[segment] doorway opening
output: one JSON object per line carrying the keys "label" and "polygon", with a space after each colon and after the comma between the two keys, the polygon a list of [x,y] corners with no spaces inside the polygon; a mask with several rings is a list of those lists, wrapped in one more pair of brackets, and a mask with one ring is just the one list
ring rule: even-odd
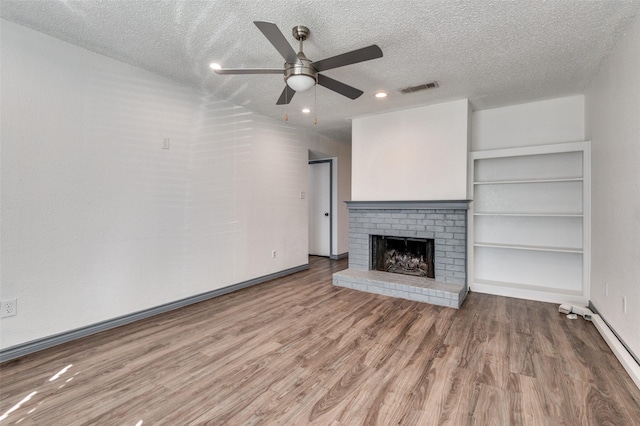
{"label": "doorway opening", "polygon": [[318,256],[331,257],[333,242],[333,159],[323,159],[309,161],[309,180],[308,195],[309,217],[309,254]]}

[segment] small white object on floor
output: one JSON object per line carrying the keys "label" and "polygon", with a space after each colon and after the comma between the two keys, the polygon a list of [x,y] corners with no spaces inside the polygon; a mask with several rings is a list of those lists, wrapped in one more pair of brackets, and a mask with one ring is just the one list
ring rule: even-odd
{"label": "small white object on floor", "polygon": [[577,314],[575,313],[571,313],[567,315],[567,318],[570,319],[577,319]]}

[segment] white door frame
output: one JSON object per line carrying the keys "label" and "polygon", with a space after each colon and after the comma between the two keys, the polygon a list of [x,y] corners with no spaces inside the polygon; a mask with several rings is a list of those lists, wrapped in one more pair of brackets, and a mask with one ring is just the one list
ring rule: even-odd
{"label": "white door frame", "polygon": [[330,203],[329,210],[329,220],[330,224],[329,229],[329,258],[333,257],[333,212],[334,208],[333,183],[333,159],[324,159],[320,160],[310,160],[307,164],[329,163],[329,199]]}

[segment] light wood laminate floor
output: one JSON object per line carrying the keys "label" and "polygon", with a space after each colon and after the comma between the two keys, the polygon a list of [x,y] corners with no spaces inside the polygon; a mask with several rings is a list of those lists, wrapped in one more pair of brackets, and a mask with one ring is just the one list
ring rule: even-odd
{"label": "light wood laminate floor", "polygon": [[569,319],[557,312],[557,305],[471,293],[459,311],[331,286],[331,272],[346,268],[346,262],[311,257],[309,270],[121,327],[0,365],[0,417],[22,402],[1,423],[27,425],[176,425],[199,424],[232,425],[264,424],[275,425],[441,425],[493,424],[498,425],[640,425],[640,393],[590,322]]}

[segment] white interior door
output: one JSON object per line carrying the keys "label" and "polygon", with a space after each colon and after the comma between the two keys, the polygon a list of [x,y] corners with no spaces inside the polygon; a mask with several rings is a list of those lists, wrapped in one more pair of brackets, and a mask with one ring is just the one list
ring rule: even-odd
{"label": "white interior door", "polygon": [[309,163],[309,188],[308,192],[309,206],[309,254],[330,257],[331,213],[331,168],[329,162]]}

